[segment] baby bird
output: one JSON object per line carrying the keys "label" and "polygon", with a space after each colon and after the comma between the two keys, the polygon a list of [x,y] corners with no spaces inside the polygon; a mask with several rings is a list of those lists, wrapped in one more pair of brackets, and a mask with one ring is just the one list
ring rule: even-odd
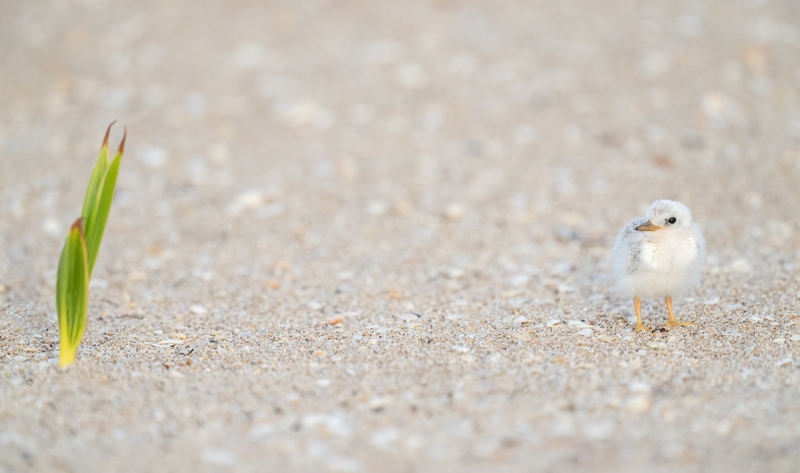
{"label": "baby bird", "polygon": [[633,296],[637,320],[636,331],[651,330],[642,323],[640,297],[664,297],[668,311],[667,328],[689,325],[695,322],[678,322],[673,314],[672,297],[681,293],[698,281],[705,256],[705,240],[698,226],[693,223],[690,210],[680,202],[668,200],[656,200],[648,209],[645,217],[640,217],[623,227],[616,239],[612,252],[613,266],[618,290],[628,297]]}

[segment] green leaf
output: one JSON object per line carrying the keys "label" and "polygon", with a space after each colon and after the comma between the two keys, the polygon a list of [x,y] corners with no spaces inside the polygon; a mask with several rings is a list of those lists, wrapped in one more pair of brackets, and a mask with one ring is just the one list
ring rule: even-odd
{"label": "green leaf", "polygon": [[59,363],[61,367],[73,364],[86,327],[89,294],[88,289],[92,271],[98,254],[112,202],[119,169],[124,151],[126,133],[113,160],[109,160],[108,139],[112,123],[108,127],[97,162],[91,176],[84,200],[81,217],[72,225],[60,257],[56,289],[56,301],[59,319],[60,345]]}
{"label": "green leaf", "polygon": [[108,137],[112,122],[106,134],[98,161],[93,171],[84,201],[82,216],[85,220],[87,252],[90,278],[92,273],[99,251],[112,202],[119,169],[124,151],[125,134],[121,142],[117,153],[113,161],[109,161],[108,144]]}
{"label": "green leaf", "polygon": [[61,254],[59,263],[56,290],[56,303],[58,315],[60,338],[60,346],[59,365],[63,367],[73,363],[86,326],[89,291],[89,272],[86,243],[82,220],[80,217],[71,227]]}
{"label": "green leaf", "polygon": [[[106,170],[108,166],[109,159],[108,146],[108,141],[111,128],[115,122],[112,122],[108,127],[102,144],[100,154],[92,173],[87,188],[84,200],[81,214],[85,220],[94,210],[96,203],[96,197],[98,194],[98,190],[101,186],[106,174]],[[88,221],[85,223],[88,225]]]}

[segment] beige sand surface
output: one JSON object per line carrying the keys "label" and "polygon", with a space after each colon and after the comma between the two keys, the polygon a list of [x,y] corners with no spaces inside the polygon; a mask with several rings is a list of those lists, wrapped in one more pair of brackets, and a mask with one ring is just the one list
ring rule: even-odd
{"label": "beige sand surface", "polygon": [[[565,1],[155,1],[0,1],[0,472],[302,471],[371,472],[453,471],[703,471],[800,471],[800,223],[800,8],[795,1],[718,0],[698,2]],[[708,240],[709,256],[703,282],[675,304],[679,315],[698,324],[669,332],[632,333],[632,303],[610,294],[608,251],[618,228],[657,198],[679,199],[691,207]],[[58,337],[53,297],[58,252],[81,200],[105,127],[113,118],[128,127],[128,148],[92,286],[89,324],[77,363],[67,371],[57,369]],[[662,303],[645,303],[645,322],[660,327],[667,318]]]}

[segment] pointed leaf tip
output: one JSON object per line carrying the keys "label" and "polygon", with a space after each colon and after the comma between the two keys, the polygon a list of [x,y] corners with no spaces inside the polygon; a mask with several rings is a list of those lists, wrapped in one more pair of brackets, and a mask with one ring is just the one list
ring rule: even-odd
{"label": "pointed leaf tip", "polygon": [[124,154],[124,148],[127,135],[127,129],[125,126],[122,140],[121,141],[117,152],[120,156]]}
{"label": "pointed leaf tip", "polygon": [[102,147],[106,147],[108,146],[108,142],[110,131],[112,127],[116,122],[116,119],[109,124],[103,142]]}
{"label": "pointed leaf tip", "polygon": [[83,217],[79,217],[72,225],[70,229],[70,231],[76,230],[76,229],[80,231],[81,234],[84,234]]}

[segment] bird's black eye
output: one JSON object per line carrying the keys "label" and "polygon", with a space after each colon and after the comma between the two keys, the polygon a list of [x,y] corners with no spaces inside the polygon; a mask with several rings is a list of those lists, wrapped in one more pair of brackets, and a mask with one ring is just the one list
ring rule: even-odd
{"label": "bird's black eye", "polygon": [[671,217],[666,221],[671,224],[677,223],[675,222],[677,221],[676,217]]}

